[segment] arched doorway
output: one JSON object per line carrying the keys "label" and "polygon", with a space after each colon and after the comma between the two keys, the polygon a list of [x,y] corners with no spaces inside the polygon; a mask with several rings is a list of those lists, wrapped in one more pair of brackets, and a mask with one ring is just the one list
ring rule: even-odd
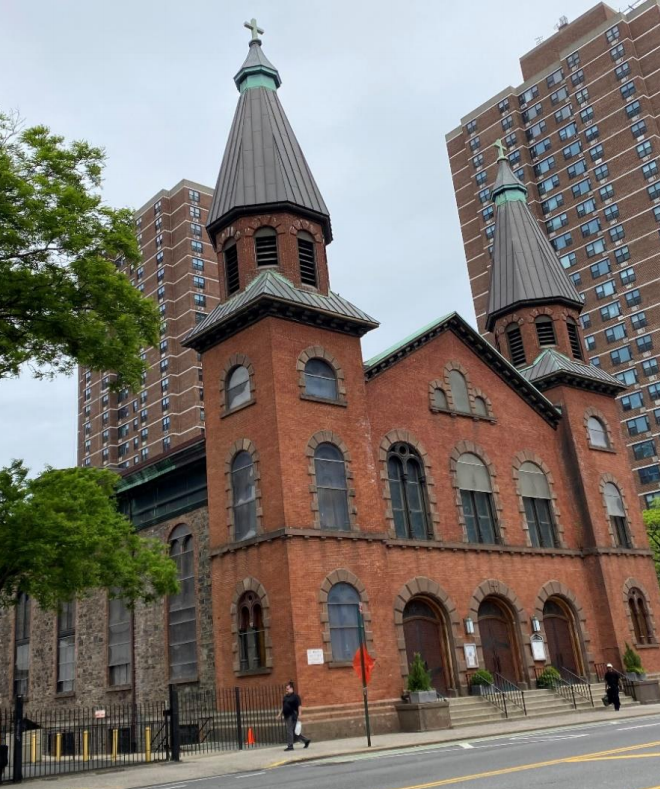
{"label": "arched doorway", "polygon": [[558,669],[565,668],[577,675],[582,675],[582,663],[578,646],[578,638],[573,613],[565,603],[558,597],[551,597],[546,600],[543,609],[543,623],[547,641],[548,655],[551,664]]}
{"label": "arched doorway", "polygon": [[444,616],[437,606],[428,599],[421,597],[414,597],[406,605],[403,612],[403,625],[408,665],[412,663],[415,653],[419,653],[431,675],[432,686],[444,695],[454,686],[452,675],[446,626]]}
{"label": "arched doorway", "polygon": [[495,597],[487,597],[481,603],[478,610],[479,631],[486,670],[494,674],[497,673],[512,682],[520,682],[520,673],[517,643],[515,632],[513,617],[508,607]]}

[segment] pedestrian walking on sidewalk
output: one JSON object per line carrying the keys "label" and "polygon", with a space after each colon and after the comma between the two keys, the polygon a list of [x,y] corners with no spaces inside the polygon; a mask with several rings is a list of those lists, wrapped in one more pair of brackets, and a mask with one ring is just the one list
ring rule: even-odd
{"label": "pedestrian walking on sidewalk", "polygon": [[615,711],[619,711],[620,707],[619,686],[619,681],[620,677],[619,673],[615,671],[611,663],[607,663],[607,670],[604,676],[607,697],[610,703],[614,705]]}
{"label": "pedestrian walking on sidewalk", "polygon": [[300,697],[295,693],[293,680],[286,684],[286,692],[283,699],[282,710],[278,717],[284,719],[286,728],[287,740],[287,747],[284,751],[290,751],[294,750],[294,743],[299,741],[304,743],[304,748],[308,747],[311,741],[300,733],[300,728],[296,729],[300,717],[301,701]]}

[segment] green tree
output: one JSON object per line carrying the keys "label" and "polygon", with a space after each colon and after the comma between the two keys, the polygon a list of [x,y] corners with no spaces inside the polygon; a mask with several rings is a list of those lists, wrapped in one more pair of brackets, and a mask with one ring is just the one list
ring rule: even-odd
{"label": "green tree", "polygon": [[112,472],[93,468],[48,469],[36,479],[28,478],[26,469],[18,460],[0,472],[0,606],[13,604],[19,591],[27,593],[45,609],[56,609],[59,603],[83,595],[87,590],[106,589],[130,602],[140,599],[148,602],[178,590],[176,566],[167,555],[165,546],[159,540],[147,540],[136,534],[131,523],[118,511],[115,492],[119,477]]}
{"label": "green tree", "polygon": [[72,372],[77,364],[118,373],[118,384],[137,388],[144,368],[139,348],[155,344],[158,338],[159,317],[154,303],[142,296],[112,262],[119,258],[135,264],[140,258],[131,210],[115,210],[103,204],[99,191],[105,160],[104,152],[81,140],[67,144],[43,125],[24,129],[16,117],[0,114],[0,378],[18,375],[20,366],[28,363],[38,378]]}
{"label": "green tree", "polygon": [[425,666],[420,653],[415,653],[413,661],[410,666],[407,681],[407,688],[410,692],[427,691],[431,690],[431,676]]}
{"label": "green tree", "polygon": [[651,549],[653,549],[655,566],[659,582],[660,582],[660,498],[656,498],[653,502],[650,508],[643,512],[643,518],[647,532]]}

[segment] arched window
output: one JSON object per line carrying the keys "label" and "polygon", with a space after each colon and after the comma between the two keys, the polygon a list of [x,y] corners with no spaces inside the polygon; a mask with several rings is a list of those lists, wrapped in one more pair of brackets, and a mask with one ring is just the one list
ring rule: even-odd
{"label": "arched window", "polygon": [[266,664],[265,649],[265,631],[263,621],[263,614],[260,599],[255,593],[250,591],[243,594],[238,603],[238,628],[240,671],[247,671],[264,668]]}
{"label": "arched window", "polygon": [[571,350],[573,357],[579,360],[583,360],[583,356],[582,347],[579,335],[579,331],[576,322],[571,318],[567,318],[567,329]]}
{"label": "arched window", "polygon": [[631,588],[628,594],[628,604],[634,630],[635,640],[637,644],[645,644],[653,642],[652,631],[645,598],[641,591],[636,588]]}
{"label": "arched window", "polygon": [[553,321],[548,315],[543,315],[536,318],[535,323],[539,345],[542,347],[547,346],[552,346],[556,345],[556,339]]}
{"label": "arched window", "polygon": [[388,456],[388,473],[391,502],[396,534],[398,538],[426,540],[432,537],[429,525],[425,479],[421,460],[412,448],[408,444],[400,443],[392,447]]}
{"label": "arched window", "polygon": [[347,583],[341,582],[332,586],[329,592],[327,602],[332,653],[333,661],[351,661],[359,647],[359,635],[358,612],[360,601],[359,593],[353,586]]}
{"label": "arched window", "polygon": [[168,615],[169,676],[171,680],[194,679],[197,675],[197,636],[193,538],[189,528],[181,523],[173,531],[170,537],[170,555],[177,567],[177,576],[180,588],[179,592],[169,597]]}
{"label": "arched window", "polygon": [[540,467],[528,461],[522,464],[519,470],[519,479],[520,491],[523,501],[530,538],[532,545],[536,547],[556,547],[556,539],[551,506],[551,495],[547,477]]}
{"label": "arched window", "polygon": [[238,249],[235,240],[228,240],[223,248],[223,256],[224,260],[227,294],[231,295],[240,289],[240,285],[238,259]]}
{"label": "arched window", "polygon": [[243,366],[234,367],[227,377],[226,386],[226,408],[229,410],[250,401],[251,397],[250,381],[248,369]]}
{"label": "arched window", "polygon": [[470,404],[467,385],[465,378],[458,370],[451,370],[449,374],[449,378],[453,403],[456,411],[464,413],[470,413]]}
{"label": "arched window", "polygon": [[433,403],[434,407],[439,408],[444,410],[448,410],[448,403],[446,395],[443,389],[439,388],[435,388],[433,394]]}
{"label": "arched window", "polygon": [[254,236],[255,240],[255,246],[256,262],[258,267],[267,266],[274,266],[278,265],[277,235],[275,230],[270,227],[264,227],[256,231]]}
{"label": "arched window", "polygon": [[315,449],[314,456],[315,475],[318,499],[320,525],[322,529],[349,530],[350,526],[345,463],[343,454],[338,447],[330,443],[322,443]]}
{"label": "arched window", "polygon": [[331,365],[325,361],[319,358],[312,358],[307,361],[304,372],[305,380],[305,393],[311,396],[329,400],[337,400],[338,396],[338,392],[337,381],[335,371]]}
{"label": "arched window", "polygon": [[231,469],[234,523],[234,539],[238,541],[255,536],[257,530],[256,495],[255,472],[253,459],[250,453],[244,450],[237,453],[232,460]]}
{"label": "arched window", "polygon": [[31,598],[24,593],[20,593],[15,609],[14,644],[14,696],[28,696],[29,679],[30,651]]}
{"label": "arched window", "polygon": [[587,426],[590,444],[596,447],[609,448],[610,446],[608,435],[605,427],[601,421],[597,418],[592,416],[588,418]]}
{"label": "arched window", "polygon": [[317,287],[317,269],[315,255],[314,239],[310,234],[304,231],[300,231],[297,235],[298,252],[301,283],[315,287]]}
{"label": "arched window", "polygon": [[526,355],[520,326],[516,323],[511,323],[505,329],[509,354],[511,361],[514,366],[519,367],[526,365]]}
{"label": "arched window", "polygon": [[488,410],[486,402],[483,397],[477,396],[474,401],[475,413],[479,416],[488,417]]}
{"label": "arched window", "polygon": [[468,542],[489,544],[499,542],[495,517],[490,476],[486,467],[479,457],[471,453],[465,453],[457,460],[457,480],[461,495],[462,507],[465,520]]}
{"label": "arched window", "polygon": [[628,530],[627,520],[624,506],[620,491],[615,484],[609,482],[604,485],[604,492],[608,517],[609,517],[611,528],[614,535],[617,546],[627,548],[632,547]]}

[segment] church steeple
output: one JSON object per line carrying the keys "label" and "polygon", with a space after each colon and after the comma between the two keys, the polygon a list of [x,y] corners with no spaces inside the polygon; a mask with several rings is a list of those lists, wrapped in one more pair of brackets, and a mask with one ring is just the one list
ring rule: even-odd
{"label": "church steeple", "polygon": [[497,177],[491,195],[496,207],[496,219],[489,299],[486,324],[486,329],[491,332],[499,318],[520,308],[544,305],[563,305],[579,312],[583,308],[580,295],[562,268],[555,251],[528,207],[526,187],[518,180],[512,171],[508,160],[500,146]]}
{"label": "church steeple", "polygon": [[329,212],[277,95],[281,82],[280,74],[265,55],[258,34],[264,33],[253,20],[245,24],[252,32],[248,55],[234,79],[240,96],[221,166],[206,228],[212,241],[218,247],[216,240],[220,232],[240,216],[286,211],[319,224],[326,244],[333,240]]}

